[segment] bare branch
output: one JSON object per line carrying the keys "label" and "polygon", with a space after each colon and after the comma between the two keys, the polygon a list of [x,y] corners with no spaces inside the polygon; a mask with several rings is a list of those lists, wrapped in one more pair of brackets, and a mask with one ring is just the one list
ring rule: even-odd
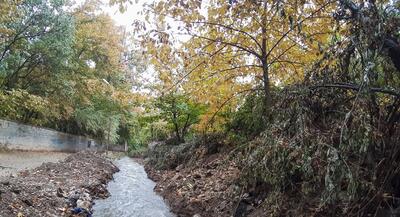
{"label": "bare branch", "polygon": [[224,25],[224,24],[209,22],[202,21],[198,22],[194,22],[194,23],[198,23],[202,24],[211,25],[222,27],[226,29],[228,29],[237,32],[241,33],[247,36],[256,43],[256,44],[260,49],[262,48],[260,43],[258,42],[256,38],[249,33],[239,29],[234,28],[230,25]]}
{"label": "bare branch", "polygon": [[224,41],[220,39],[214,39],[203,36],[195,35],[192,36],[207,40],[223,44],[235,47],[257,57],[257,58],[261,59],[261,55],[260,55],[256,52],[245,47],[239,43],[235,43]]}
{"label": "bare branch", "polygon": [[247,68],[253,67],[262,68],[262,66],[260,65],[241,65],[243,66],[238,66],[225,69],[219,70],[215,72],[214,72],[206,77],[193,82],[198,82],[203,81],[212,77],[216,75],[217,74],[224,72],[236,70],[236,69]]}
{"label": "bare branch", "polygon": [[290,46],[281,53],[271,61],[272,62],[268,64],[268,67],[274,64],[275,63],[284,55],[290,50],[297,45],[295,44],[293,44]]}

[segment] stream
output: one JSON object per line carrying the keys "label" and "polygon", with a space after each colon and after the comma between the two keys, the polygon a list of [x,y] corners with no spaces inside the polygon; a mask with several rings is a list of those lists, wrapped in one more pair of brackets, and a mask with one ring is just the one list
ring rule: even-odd
{"label": "stream", "polygon": [[124,157],[114,162],[116,166],[120,169],[120,172],[114,174],[114,180],[109,183],[107,188],[111,195],[110,198],[95,200],[95,204],[93,207],[93,216],[96,217],[174,217],[174,215],[170,212],[168,207],[160,196],[156,195],[153,190],[155,183],[148,178],[143,166],[128,157]]}

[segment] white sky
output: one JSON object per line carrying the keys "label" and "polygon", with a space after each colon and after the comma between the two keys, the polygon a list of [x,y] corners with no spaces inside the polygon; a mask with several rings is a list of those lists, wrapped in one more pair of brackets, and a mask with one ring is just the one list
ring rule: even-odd
{"label": "white sky", "polygon": [[[117,4],[111,7],[108,3],[109,3],[109,0],[100,0],[103,4],[103,5],[101,9],[104,13],[105,12],[111,16],[118,26],[121,26],[126,27],[127,31],[133,30],[132,29],[132,24],[134,20],[142,20],[145,18],[138,13],[142,11],[144,2],[145,3],[150,3],[154,1],[152,0],[136,0],[131,3],[133,4],[126,4],[126,8],[125,12],[121,13]],[[79,5],[85,2],[85,0],[75,0],[76,4]]]}
{"label": "white sky", "polygon": [[139,12],[142,11],[144,2],[145,3],[150,3],[154,1],[152,0],[140,0],[136,1],[131,4],[127,4],[126,7],[127,5],[126,11],[122,13],[119,11],[119,7],[116,5],[112,7],[111,8],[108,4],[108,0],[101,0],[104,4],[103,10],[107,13],[113,18],[117,25],[126,27],[127,31],[131,30],[132,28],[132,24],[134,20],[143,20],[143,16],[140,15]]}

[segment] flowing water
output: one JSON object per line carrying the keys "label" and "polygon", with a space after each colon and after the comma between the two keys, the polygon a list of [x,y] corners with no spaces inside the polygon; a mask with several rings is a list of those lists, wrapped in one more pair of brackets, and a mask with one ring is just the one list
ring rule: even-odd
{"label": "flowing water", "polygon": [[173,217],[174,215],[169,211],[169,207],[166,205],[161,197],[155,194],[153,190],[155,183],[146,177],[147,175],[142,166],[128,157],[124,157],[114,163],[119,167],[120,171],[114,175],[114,180],[108,184],[108,189],[111,195],[111,196],[105,199],[96,200],[93,208],[94,210],[93,216],[96,217]]}

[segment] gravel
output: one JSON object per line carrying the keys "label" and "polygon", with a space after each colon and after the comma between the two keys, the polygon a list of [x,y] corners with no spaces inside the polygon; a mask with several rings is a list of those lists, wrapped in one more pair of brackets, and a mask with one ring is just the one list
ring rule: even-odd
{"label": "gravel", "polygon": [[112,179],[113,174],[119,170],[112,162],[92,152],[81,152],[70,155],[62,161],[56,163],[52,162],[47,162],[36,168],[28,170],[20,171],[16,177],[10,176],[0,182],[0,216],[34,217],[61,216],[78,216],[89,217],[92,210],[93,200],[97,198],[104,198],[109,196],[107,189],[107,183]]}

